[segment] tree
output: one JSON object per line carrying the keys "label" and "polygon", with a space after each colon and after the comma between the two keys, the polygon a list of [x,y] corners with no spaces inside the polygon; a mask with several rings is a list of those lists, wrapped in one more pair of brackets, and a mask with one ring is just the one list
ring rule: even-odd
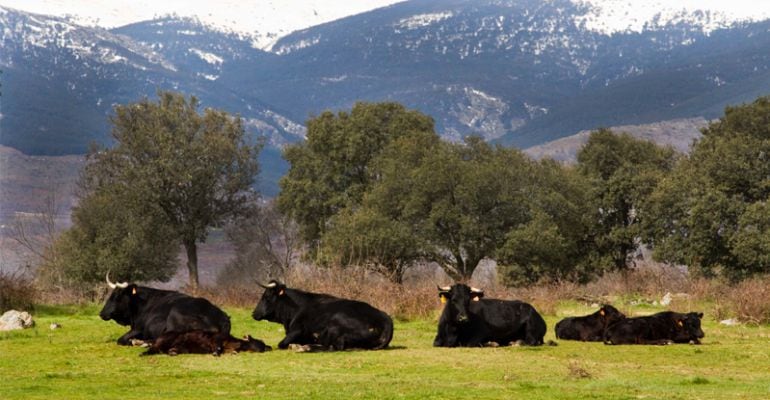
{"label": "tree", "polygon": [[724,117],[703,129],[703,138],[694,145],[690,156],[682,160],[671,175],[662,182],[652,197],[655,219],[648,232],[649,241],[655,245],[655,257],[665,261],[688,264],[706,275],[721,274],[733,280],[739,280],[754,274],[770,272],[770,263],[767,257],[769,232],[767,203],[770,193],[770,97],[761,97],[751,104],[726,108]]}
{"label": "tree", "polygon": [[284,278],[300,249],[300,240],[295,223],[289,218],[281,214],[273,201],[253,208],[252,212],[248,215],[235,221],[225,229],[228,240],[235,246],[235,257],[218,276],[218,283],[227,285],[237,283],[267,282],[271,279],[280,279]]}
{"label": "tree", "polygon": [[449,276],[458,281],[469,280],[482,258],[492,256],[509,230],[523,220],[525,211],[522,205],[527,194],[524,189],[530,165],[529,159],[518,150],[492,147],[476,137],[468,138],[464,144],[445,143],[435,138],[426,137],[419,140],[396,142],[396,146],[388,149],[377,163],[380,179],[367,197],[365,204],[374,207],[378,213],[397,223],[404,235],[412,238],[410,242],[418,245],[421,258],[438,263]]}
{"label": "tree", "polygon": [[[109,149],[91,151],[89,164],[85,167],[83,187],[108,209],[122,207],[123,195],[135,198],[136,206],[130,210],[138,218],[143,218],[150,214],[157,227],[168,226],[186,250],[190,285],[195,289],[198,285],[197,242],[205,240],[210,228],[222,226],[225,222],[247,212],[257,196],[252,187],[259,169],[257,159],[261,144],[249,145],[240,119],[220,110],[206,109],[200,115],[198,111],[199,103],[195,97],[186,98],[181,94],[160,91],[156,102],[145,99],[136,103],[116,106],[111,120],[113,128],[111,133],[116,145]],[[162,216],[162,221],[155,220],[156,214]],[[104,193],[118,194],[117,198]]]}
{"label": "tree", "polygon": [[591,211],[588,180],[571,167],[565,167],[552,160],[546,159],[535,164],[527,192],[526,204],[527,208],[526,219],[507,233],[503,245],[496,251],[496,259],[498,263],[498,274],[506,285],[513,286],[527,285],[543,280],[557,281],[564,280],[583,282],[601,272],[596,264],[594,246],[591,240]]}
{"label": "tree", "polygon": [[310,251],[314,254],[320,239],[327,230],[330,219],[346,207],[360,204],[364,194],[377,177],[372,174],[370,163],[390,141],[402,136],[420,132],[433,132],[433,119],[416,111],[408,110],[398,103],[356,103],[350,112],[342,111],[336,114],[327,111],[307,122],[307,141],[288,147],[284,152],[284,157],[291,165],[289,171],[280,181],[281,192],[277,200],[279,209],[298,223],[303,239],[311,244]]}
{"label": "tree", "polygon": [[72,215],[73,226],[57,238],[51,254],[60,255],[60,259],[47,257],[39,272],[46,282],[63,284],[69,287],[76,287],[82,283],[89,285],[103,281],[106,273],[123,280],[156,280],[167,281],[177,269],[176,260],[179,244],[172,228],[164,223],[165,217],[157,206],[147,203],[136,193],[121,190],[117,191],[103,187],[100,191],[91,193],[80,200],[78,206],[74,207]]}
{"label": "tree", "polygon": [[651,142],[636,139],[627,134],[616,134],[603,128],[592,133],[587,143],[578,153],[578,170],[592,182],[591,199],[595,221],[593,238],[597,251],[597,260],[603,260],[614,269],[622,270],[627,268],[630,255],[636,251],[639,245],[638,239],[642,234],[642,225],[647,217],[648,205],[647,200],[659,181],[669,173],[675,164],[677,154],[669,147],[661,147]]}

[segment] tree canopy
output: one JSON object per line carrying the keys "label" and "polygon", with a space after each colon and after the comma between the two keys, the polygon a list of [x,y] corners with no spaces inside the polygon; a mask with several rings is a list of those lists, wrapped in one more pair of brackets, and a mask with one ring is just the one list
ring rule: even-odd
{"label": "tree canopy", "polygon": [[664,180],[653,194],[654,221],[648,233],[649,241],[655,244],[655,256],[666,261],[687,264],[708,275],[720,273],[731,279],[741,279],[754,274],[770,272],[770,263],[768,259],[770,224],[767,203],[770,191],[770,98],[763,97],[750,104],[726,108],[724,117],[703,129],[703,138],[694,145],[691,154],[680,163],[670,176]]}
{"label": "tree canopy", "polygon": [[[259,169],[257,157],[261,144],[249,144],[240,119],[220,110],[206,109],[201,115],[198,111],[199,101],[194,97],[185,98],[182,94],[160,91],[157,102],[144,99],[136,103],[116,106],[114,110],[112,135],[116,145],[107,149],[95,149],[91,153],[81,181],[85,198],[79,207],[84,214],[96,219],[93,224],[117,225],[112,241],[124,241],[131,231],[118,229],[123,211],[98,213],[91,207],[126,208],[125,198],[132,198],[131,218],[144,218],[151,226],[142,228],[147,235],[136,240],[154,240],[157,233],[167,233],[185,246],[190,283],[193,288],[198,286],[197,242],[205,240],[211,227],[218,227],[229,219],[245,213],[252,206],[257,195],[252,188]],[[122,278],[141,278],[152,275],[140,270],[153,268],[151,264],[136,264],[136,271]],[[74,221],[76,231],[86,226],[77,217]],[[106,262],[93,259],[91,263],[103,269]],[[132,251],[142,251],[141,245]],[[82,237],[72,234],[73,240]]]}
{"label": "tree canopy", "polygon": [[287,147],[284,152],[284,157],[291,165],[289,171],[280,181],[281,192],[277,198],[279,209],[298,223],[302,236],[311,246],[310,251],[314,252],[320,238],[326,232],[330,219],[346,207],[360,204],[364,194],[377,177],[372,173],[371,162],[389,142],[402,136],[418,132],[433,133],[434,123],[430,117],[413,110],[409,110],[397,103],[370,103],[360,102],[355,104],[350,112],[341,111],[336,114],[328,110],[308,121],[306,141]]}
{"label": "tree canopy", "polygon": [[595,223],[592,234],[596,253],[596,262],[621,270],[627,268],[630,256],[638,249],[640,243],[638,239],[642,235],[643,225],[648,213],[648,198],[660,180],[673,169],[676,161],[676,154],[673,149],[659,146],[651,142],[634,138],[627,134],[616,134],[606,129],[601,129],[592,133],[588,141],[578,154],[578,170],[590,180],[590,200]]}

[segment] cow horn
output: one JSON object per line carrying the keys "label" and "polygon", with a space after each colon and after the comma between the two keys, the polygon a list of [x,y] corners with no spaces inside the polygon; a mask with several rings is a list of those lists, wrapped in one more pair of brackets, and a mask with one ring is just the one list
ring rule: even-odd
{"label": "cow horn", "polygon": [[474,293],[483,293],[483,290],[473,287],[471,287],[471,292]]}
{"label": "cow horn", "polygon": [[271,283],[266,284],[258,283],[258,285],[266,289],[271,288],[273,288],[278,284],[274,281],[269,282]]}
{"label": "cow horn", "polygon": [[126,288],[128,285],[128,283],[126,282],[112,283],[109,278],[109,272],[107,272],[106,277],[106,281],[108,285],[111,289],[120,288]]}
{"label": "cow horn", "polygon": [[438,285],[437,286],[438,290],[441,292],[447,292],[451,290],[451,286],[446,286],[442,287]]}

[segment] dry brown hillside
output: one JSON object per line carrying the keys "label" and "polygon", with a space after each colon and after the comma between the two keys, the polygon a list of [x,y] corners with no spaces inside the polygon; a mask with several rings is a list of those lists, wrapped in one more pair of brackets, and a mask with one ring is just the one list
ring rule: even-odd
{"label": "dry brown hillside", "polygon": [[[701,117],[696,118],[680,119],[641,125],[629,125],[609,128],[614,132],[619,133],[624,132],[641,139],[649,140],[662,145],[670,145],[679,152],[688,152],[693,141],[701,137],[700,129],[705,128],[710,122]],[[574,163],[576,159],[576,154],[588,139],[591,131],[582,131],[577,134],[526,149],[524,152],[537,159],[549,157],[559,161]]]}

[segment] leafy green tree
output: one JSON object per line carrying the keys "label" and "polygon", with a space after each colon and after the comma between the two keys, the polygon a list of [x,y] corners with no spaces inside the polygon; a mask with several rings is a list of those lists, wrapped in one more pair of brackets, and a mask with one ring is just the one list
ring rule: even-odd
{"label": "leafy green tree", "polygon": [[761,97],[751,104],[726,108],[724,117],[703,130],[703,138],[695,144],[689,157],[678,164],[672,175],[662,182],[652,197],[654,224],[650,224],[649,241],[655,245],[655,255],[658,259],[690,265],[706,275],[721,273],[731,279],[738,280],[754,274],[770,272],[770,263],[767,258],[768,217],[766,204],[770,195],[770,97]]}
{"label": "leafy green tree", "polygon": [[[100,197],[106,191],[136,198],[135,217],[140,218],[148,217],[156,229],[170,228],[174,236],[186,249],[190,285],[195,288],[198,284],[197,243],[206,239],[210,228],[220,226],[228,220],[242,215],[249,210],[257,195],[252,188],[258,169],[257,157],[261,145],[249,145],[240,119],[220,110],[206,109],[201,115],[198,111],[199,103],[195,97],[186,98],[181,94],[159,91],[157,103],[146,99],[133,104],[115,106],[112,134],[116,144],[111,148],[92,152],[83,176],[85,192]],[[107,196],[98,198],[112,203],[103,206],[122,207],[122,197]],[[156,214],[162,215],[162,219],[155,218]]]}
{"label": "leafy green tree", "polygon": [[442,142],[436,138],[425,137],[411,142],[398,142],[386,151],[377,163],[381,177],[367,198],[367,204],[375,207],[378,212],[396,222],[412,238],[411,242],[419,245],[421,258],[436,262],[449,276],[458,281],[469,280],[482,258],[493,256],[507,232],[524,218],[525,209],[521,206],[527,194],[522,189],[529,170],[529,159],[517,150],[490,146],[477,137],[468,138],[464,144]]}
{"label": "leafy green tree", "polygon": [[291,163],[289,171],[280,181],[281,192],[277,200],[279,209],[298,223],[302,237],[311,245],[310,252],[314,254],[320,239],[327,230],[330,219],[346,207],[358,205],[376,177],[372,172],[370,163],[389,142],[399,137],[419,132],[433,133],[434,124],[431,118],[416,111],[408,110],[398,103],[355,103],[350,112],[342,111],[336,114],[327,111],[307,122],[307,140],[287,148],[283,157]]}
{"label": "leafy green tree", "polygon": [[572,168],[563,166],[552,160],[543,160],[533,166],[533,173],[526,189],[528,195],[525,201],[528,210],[526,220],[506,234],[505,241],[496,254],[498,265],[498,274],[506,285],[513,286],[527,285],[543,280],[557,281],[564,280],[583,282],[601,272],[595,262],[594,246],[591,242],[591,212],[588,180]]}
{"label": "leafy green tree", "polygon": [[648,207],[647,200],[661,179],[672,170],[676,160],[676,153],[669,147],[664,148],[650,142],[634,138],[627,134],[616,134],[604,128],[592,133],[588,141],[578,154],[578,170],[592,182],[591,199],[595,221],[592,234],[596,252],[596,262],[604,263],[619,271],[627,268],[630,256],[638,249],[639,243],[638,239],[643,233],[643,223],[647,217]]}
{"label": "leafy green tree", "polygon": [[[103,190],[82,198],[72,213],[73,226],[56,239],[54,253],[60,256],[47,259],[47,265],[42,266],[41,274],[46,276],[49,283],[60,283],[77,287],[79,282],[91,284],[103,281],[106,273],[119,280],[168,280],[177,268],[176,259],[179,244],[172,229],[163,223],[164,217],[161,210],[151,204],[143,204],[136,192]],[[57,271],[62,276],[54,275]]]}

